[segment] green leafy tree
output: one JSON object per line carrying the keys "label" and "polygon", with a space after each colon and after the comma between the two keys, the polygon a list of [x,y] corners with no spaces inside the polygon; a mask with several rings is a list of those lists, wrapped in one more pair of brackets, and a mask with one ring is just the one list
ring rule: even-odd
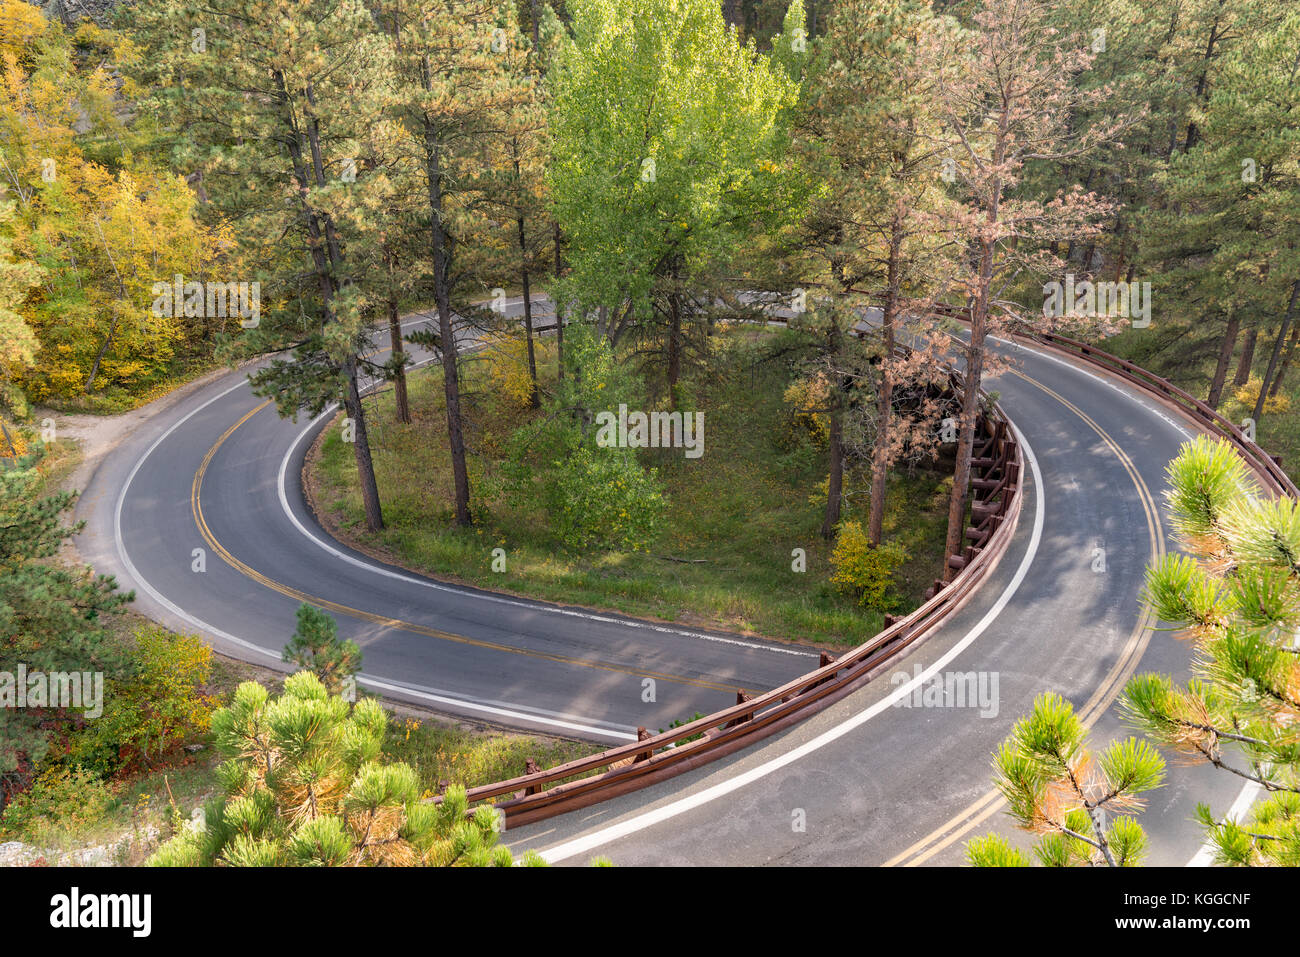
{"label": "green leafy tree", "polygon": [[1167,675],[1143,674],[1131,679],[1121,700],[1122,712],[1132,725],[1180,757],[1206,763],[1260,786],[1266,795],[1242,822],[1216,819],[1207,805],[1197,809],[1220,864],[1300,864],[1300,744],[1294,731],[1300,716],[1300,666],[1296,640],[1300,632],[1300,504],[1290,498],[1262,498],[1247,468],[1227,442],[1201,437],[1186,445],[1168,469],[1170,517],[1188,555],[1170,555],[1147,570],[1144,600],[1155,615],[1195,645],[1194,678],[1183,685]]}
{"label": "green leafy tree", "polygon": [[300,665],[317,676],[330,694],[339,694],[348,679],[353,678],[361,670],[362,654],[358,645],[353,640],[342,640],[338,637],[336,620],[325,611],[303,602],[297,610],[297,628],[283,651],[283,661]]}
{"label": "green leafy tree", "polygon": [[575,37],[550,67],[552,155],[548,172],[556,215],[569,242],[569,273],[557,287],[557,297],[597,316],[597,330],[617,347],[629,338],[659,342],[663,380],[671,395],[678,385],[688,345],[700,346],[690,334],[695,298],[708,303],[725,270],[757,230],[789,215],[788,182],[778,163],[785,149],[779,115],[794,101],[795,82],[728,30],[715,0],[581,0],[570,4]]}
{"label": "green leafy tree", "polygon": [[[1143,739],[1115,741],[1095,755],[1088,746],[1088,732],[1067,701],[1052,692],[1036,697],[1032,713],[1017,722],[1008,738],[995,753],[996,785],[1009,804],[1008,813],[1017,826],[1040,837],[1033,848],[1033,855],[1045,866],[1109,865],[1132,866],[1140,863],[1148,845],[1145,832],[1130,814],[1144,806],[1142,794],[1162,785],[1166,766],[1158,751]],[[1030,859],[999,836],[991,835],[968,842],[967,859],[976,866],[1027,866]]]}
{"label": "green leafy tree", "polygon": [[[328,693],[316,676],[304,671],[286,679],[283,694],[273,700],[266,688],[252,681],[239,685],[231,705],[216,712],[211,720],[215,745],[226,759],[219,768],[220,794],[207,804],[198,822],[187,823],[149,859],[153,866],[453,866],[512,866],[511,851],[499,845],[499,813],[485,806],[468,815],[464,788],[450,788],[441,804],[424,801],[416,772],[406,764],[384,762],[381,752],[388,716],[373,699],[364,699],[353,706]],[[539,864],[541,859],[530,853],[522,863]]]}
{"label": "green leafy tree", "polygon": [[168,754],[190,739],[206,732],[218,701],[208,690],[212,664],[212,648],[199,637],[173,634],[156,625],[136,629],[128,653],[129,672],[105,683],[104,714],[74,735],[65,765],[91,768],[105,776],[126,770],[156,767]]}

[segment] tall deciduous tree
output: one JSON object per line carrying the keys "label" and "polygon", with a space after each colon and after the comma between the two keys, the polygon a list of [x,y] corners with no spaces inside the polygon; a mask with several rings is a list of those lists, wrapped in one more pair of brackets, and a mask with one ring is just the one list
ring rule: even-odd
{"label": "tall deciduous tree", "polygon": [[664,382],[672,393],[679,381],[689,338],[688,290],[709,285],[755,228],[785,215],[778,198],[779,113],[793,100],[795,84],[728,29],[714,0],[650,0],[582,0],[569,6],[574,16],[574,42],[553,66],[551,185],[557,216],[569,241],[570,273],[559,289],[559,298],[598,314],[598,329],[616,346],[629,334],[660,342]]}
{"label": "tall deciduous tree", "polygon": [[197,223],[195,195],[179,177],[157,168],[139,147],[146,138],[123,120],[126,87],[119,93],[106,61],[115,56],[129,60],[130,46],[93,26],[82,27],[74,38],[18,0],[0,1],[0,185],[11,211],[1,226],[15,259],[39,264],[42,281],[7,299],[6,306],[35,337],[37,347],[26,362],[9,362],[3,372],[9,408],[20,412],[26,399],[97,404],[104,391],[141,393],[172,374],[177,357],[189,357],[193,342],[209,339],[203,318],[154,311],[153,283],[200,272],[215,258],[214,235]]}

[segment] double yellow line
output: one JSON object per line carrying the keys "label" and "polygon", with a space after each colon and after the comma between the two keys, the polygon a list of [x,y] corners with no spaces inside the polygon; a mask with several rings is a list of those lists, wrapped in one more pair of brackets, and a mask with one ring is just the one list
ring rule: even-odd
{"label": "double yellow line", "polygon": [[305,602],[346,616],[363,620],[387,628],[395,629],[451,642],[499,651],[535,659],[628,675],[641,679],[648,678],[734,694],[740,688],[710,681],[667,674],[649,670],[633,669],[557,654],[534,651],[454,634],[414,623],[369,612],[316,596],[271,579],[234,556],[214,535],[206,522],[201,503],[202,484],[210,464],[220,448],[233,434],[254,416],[273,403],[269,399],[252,409],[225,431],[205,455],[192,480],[191,502],[194,519],[203,539],[225,562],[248,578],[272,590],[301,602]]}
{"label": "double yellow line", "polygon": [[[958,841],[1004,807],[1006,803],[998,791],[991,790],[929,834],[886,862],[884,866],[919,866]],[[1150,610],[1145,609],[1127,640],[1116,663],[1078,713],[1085,727],[1091,727],[1110,706],[1136,668],[1150,640],[1155,622]],[[1115,440],[1088,415],[1061,395],[1037,380],[1017,370],[1011,370],[1014,374],[1040,389],[1071,411],[1093,430],[1115,455],[1134,483],[1145,514],[1151,547],[1150,562],[1157,562],[1165,555],[1166,545],[1162,526],[1152,494],[1132,461]]]}

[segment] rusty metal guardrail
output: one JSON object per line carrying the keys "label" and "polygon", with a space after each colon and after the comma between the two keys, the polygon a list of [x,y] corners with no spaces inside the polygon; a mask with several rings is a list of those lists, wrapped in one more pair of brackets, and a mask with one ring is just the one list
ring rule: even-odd
{"label": "rusty metal guardrail", "polygon": [[[967,546],[954,560],[959,571],[948,585],[936,580],[934,594],[917,609],[899,620],[887,615],[885,629],[837,658],[823,651],[819,668],[758,696],[739,691],[737,704],[656,735],[639,727],[638,741],[547,769],[536,769],[530,761],[525,775],[468,789],[470,805],[491,801],[505,816],[505,827],[517,827],[644,788],[727,755],[789,727],[865,685],[887,662],[926,635],[955,612],[996,565],[1010,544],[1020,511],[1024,456],[1009,420],[998,404],[987,397],[979,419],[979,438],[972,470],[972,523],[966,532]],[[960,374],[950,373],[950,383],[955,393],[965,387]]]}
{"label": "rusty metal guardrail", "polygon": [[[1280,457],[1271,454],[1245,435],[1240,426],[1230,421],[1211,406],[1165,379],[1131,362],[1085,342],[1052,332],[1029,332],[1014,330],[1010,334],[1015,339],[1038,343],[1072,355],[1123,379],[1150,393],[1171,403],[1205,429],[1230,441],[1247,462],[1264,480],[1270,491],[1300,499],[1300,489],[1281,466]],[[965,322],[971,321],[966,308],[939,305],[932,308],[934,313]]]}
{"label": "rusty metal guardrail", "polygon": [[1300,490],[1281,466],[1279,458],[1272,455],[1246,436],[1242,429],[1206,403],[1166,380],[1129,361],[1113,355],[1090,344],[1051,332],[1020,336],[1048,345],[1077,356],[1177,405],[1200,425],[1232,442],[1239,452],[1266,481],[1273,491],[1293,497],[1300,497]]}

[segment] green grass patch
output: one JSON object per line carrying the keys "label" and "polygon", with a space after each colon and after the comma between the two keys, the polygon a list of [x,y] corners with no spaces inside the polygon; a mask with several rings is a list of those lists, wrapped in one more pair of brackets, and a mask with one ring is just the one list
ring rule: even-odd
{"label": "green grass patch", "polygon": [[[881,630],[883,612],[861,607],[830,585],[830,545],[819,536],[824,500],[826,451],[807,442],[782,442],[789,413],[782,396],[793,375],[787,364],[763,362],[737,335],[722,345],[710,375],[689,382],[683,408],[705,411],[705,453],[700,459],[686,459],[680,449],[643,450],[643,464],[658,468],[669,505],[663,530],[648,551],[574,551],[557,544],[545,515],[528,513],[501,497],[483,497],[484,479],[495,474],[506,437],[535,413],[506,399],[493,386],[491,359],[481,356],[465,361],[463,396],[476,525],[468,530],[455,528],[442,378],[438,367],[417,370],[409,377],[413,423],[396,423],[391,388],[366,403],[372,448],[387,528],[376,535],[365,530],[352,447],[343,441],[337,424],[327,430],[309,465],[309,479],[320,517],[341,537],[409,568],[489,588],[686,624],[746,631],[777,638],[840,645],[856,643]],[[950,478],[936,471],[897,469],[891,474],[886,505],[885,537],[906,547],[910,558],[896,573],[896,613],[915,609],[941,564]],[[868,479],[864,471],[849,472],[846,517],[866,522]],[[549,342],[538,351],[544,390],[553,386],[555,359]],[[806,550],[807,572],[791,571],[795,547]],[[506,550],[506,571],[492,571],[494,548]]]}
{"label": "green grass patch", "polygon": [[428,796],[436,793],[441,782],[468,788],[524,775],[527,759],[534,759],[538,768],[547,768],[603,751],[604,746],[561,739],[539,738],[488,730],[471,730],[435,721],[393,717],[390,721],[385,748],[387,758],[411,765],[418,774]]}

